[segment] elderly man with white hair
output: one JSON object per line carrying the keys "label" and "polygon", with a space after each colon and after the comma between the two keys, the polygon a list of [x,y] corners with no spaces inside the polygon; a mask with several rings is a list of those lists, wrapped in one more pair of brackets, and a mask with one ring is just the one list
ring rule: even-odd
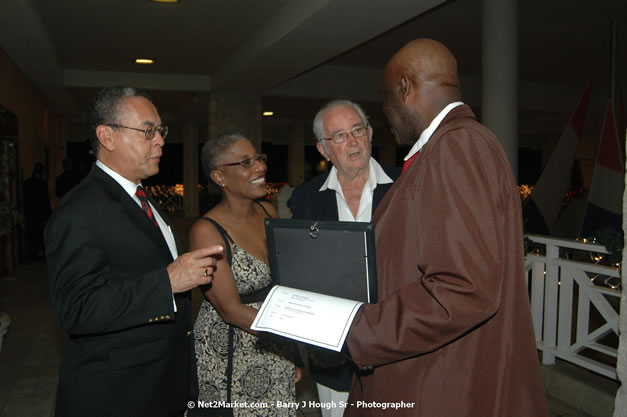
{"label": "elderly man with white hair", "polygon": [[[358,104],[347,100],[333,100],[320,109],[314,119],[313,130],[317,140],[317,148],[321,155],[333,165],[330,170],[313,178],[295,189],[290,202],[293,218],[298,219],[370,222],[374,210],[394,181],[400,174],[400,168],[382,167],[371,155],[372,129],[364,112]],[[325,364],[313,352],[310,356],[310,368],[312,377],[316,382],[321,403],[325,405],[322,409],[322,417],[337,417],[343,414],[342,402],[346,402],[352,381],[353,371],[351,364],[338,354],[337,361],[329,362],[329,354],[325,353]]]}

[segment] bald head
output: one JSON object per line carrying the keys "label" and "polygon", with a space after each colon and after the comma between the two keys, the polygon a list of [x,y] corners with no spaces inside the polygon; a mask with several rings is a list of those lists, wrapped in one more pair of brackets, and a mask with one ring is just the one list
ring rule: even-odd
{"label": "bald head", "polygon": [[382,90],[384,99],[384,110],[399,143],[413,143],[422,132],[445,106],[453,102],[461,100],[460,84],[458,76],[456,59],[444,45],[431,39],[417,39],[408,43],[393,56],[385,67]]}
{"label": "bald head", "polygon": [[428,83],[429,91],[441,87],[444,91],[440,94],[447,95],[451,95],[456,100],[460,100],[459,83],[456,59],[448,49],[442,44],[434,40],[428,39],[417,39],[408,43],[392,57],[387,66],[403,73],[403,72],[424,83]]}

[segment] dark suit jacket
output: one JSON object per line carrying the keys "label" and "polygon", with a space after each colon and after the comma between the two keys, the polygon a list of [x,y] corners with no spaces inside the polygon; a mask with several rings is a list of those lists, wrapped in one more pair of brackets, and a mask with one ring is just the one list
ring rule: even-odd
{"label": "dark suit jacket", "polygon": [[[54,211],[45,231],[45,237],[52,304],[62,326],[70,333],[60,372],[56,408],[56,416],[172,416],[183,412],[190,397],[190,383],[194,377],[191,302],[190,292],[175,295],[177,313],[173,307],[171,286],[166,268],[173,260],[163,236],[138,205],[117,182],[95,165],[86,179],[70,191]],[[155,203],[151,201],[163,219],[168,221]]]}
{"label": "dark suit jacket", "polygon": [[[335,191],[330,189],[323,191],[318,191],[328,176],[328,172],[316,176],[300,186],[294,189],[290,202],[290,207],[294,219],[321,220],[338,221],[338,211]],[[316,382],[339,391],[348,391],[351,386],[353,370],[350,364],[333,367],[316,367],[310,360],[310,369],[312,377]],[[393,183],[377,184],[373,194],[373,212]],[[396,180],[400,174],[400,168],[382,166],[383,170],[392,180]]]}

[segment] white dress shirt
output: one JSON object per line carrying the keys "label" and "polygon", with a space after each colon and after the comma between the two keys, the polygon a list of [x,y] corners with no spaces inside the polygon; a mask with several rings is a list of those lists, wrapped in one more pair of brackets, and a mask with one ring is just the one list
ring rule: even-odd
{"label": "white dress shirt", "polygon": [[428,141],[441,122],[452,109],[459,106],[465,104],[462,102],[454,102],[449,104],[434,118],[430,124],[421,134],[419,138],[412,147],[409,152],[404,159],[406,161],[412,157],[415,154],[421,150]]}
{"label": "white dress shirt", "polygon": [[381,184],[392,183],[393,181],[385,172],[377,161],[371,157],[369,163],[369,176],[367,181],[364,186],[361,196],[358,212],[355,218],[345,199],[342,188],[337,176],[337,168],[333,166],[326,180],[318,191],[324,191],[328,189],[332,189],[336,192],[336,196],[338,211],[338,219],[341,221],[349,221],[370,222],[372,213],[373,194],[377,184]]}
{"label": "white dress shirt", "polygon": [[[136,190],[142,183],[136,184],[122,176],[107,166],[98,159],[95,164],[115,180],[129,195],[138,205],[141,209],[141,202],[136,195]],[[175,240],[170,226],[166,224],[152,204],[148,200],[154,216],[159,226],[159,228],[167,244],[173,259],[178,258],[178,253]],[[176,304],[173,297],[174,309],[175,313],[177,311]]]}

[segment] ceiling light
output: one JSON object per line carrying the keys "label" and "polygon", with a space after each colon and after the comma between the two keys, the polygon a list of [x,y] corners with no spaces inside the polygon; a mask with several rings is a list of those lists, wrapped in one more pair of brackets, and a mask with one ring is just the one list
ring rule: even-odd
{"label": "ceiling light", "polygon": [[272,111],[265,111],[261,114],[264,116],[273,116],[274,114],[274,112]]}
{"label": "ceiling light", "polygon": [[178,3],[182,0],[148,0],[152,2],[163,3]]}
{"label": "ceiling light", "polygon": [[135,61],[136,64],[154,64],[154,60],[153,59],[143,58],[137,58]]}

